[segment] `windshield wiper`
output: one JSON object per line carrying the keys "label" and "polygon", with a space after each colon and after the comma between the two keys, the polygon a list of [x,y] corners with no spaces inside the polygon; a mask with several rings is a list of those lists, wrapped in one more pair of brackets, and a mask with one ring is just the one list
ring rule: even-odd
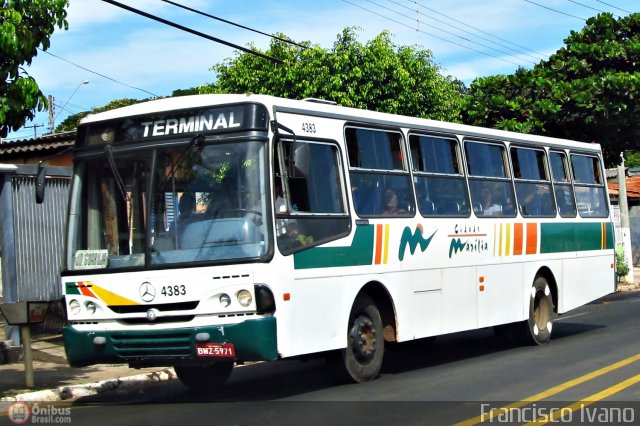
{"label": "windshield wiper", "polygon": [[119,190],[120,190],[122,196],[125,201],[130,201],[124,182],[117,168],[113,154],[112,150],[112,146],[108,144],[109,145],[105,145],[105,153],[107,157],[110,168],[115,179]]}

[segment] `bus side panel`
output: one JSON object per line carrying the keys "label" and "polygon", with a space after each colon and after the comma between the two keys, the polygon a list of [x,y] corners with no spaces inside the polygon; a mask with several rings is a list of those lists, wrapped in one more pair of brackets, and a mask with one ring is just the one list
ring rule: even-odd
{"label": "bus side panel", "polygon": [[611,250],[597,252],[593,254],[583,253],[577,258],[564,260],[564,264],[563,285],[561,290],[558,313],[563,313],[604,296],[614,291],[613,271],[610,266],[614,255]]}
{"label": "bus side panel", "polygon": [[326,276],[328,277],[296,279],[291,297],[294,304],[293,327],[293,335],[291,339],[293,346],[293,355],[311,353],[346,347],[347,324],[350,307],[344,308],[343,293],[344,282],[342,276]]}
{"label": "bus side panel", "polygon": [[443,281],[442,304],[443,319],[442,322],[443,326],[442,333],[449,333],[473,329],[477,328],[477,296],[476,273],[477,268],[475,266],[465,267],[460,266],[453,268],[445,268],[442,272]]}
{"label": "bus side panel", "polygon": [[413,338],[420,338],[440,334],[442,331],[442,269],[433,269],[407,272],[407,282],[412,285],[412,314]]}
{"label": "bus side panel", "polygon": [[[521,302],[523,274],[523,263],[504,263],[491,265],[482,265],[478,267],[477,277],[478,305],[478,324],[479,328],[523,320],[524,308]],[[525,283],[525,288],[531,285]]]}

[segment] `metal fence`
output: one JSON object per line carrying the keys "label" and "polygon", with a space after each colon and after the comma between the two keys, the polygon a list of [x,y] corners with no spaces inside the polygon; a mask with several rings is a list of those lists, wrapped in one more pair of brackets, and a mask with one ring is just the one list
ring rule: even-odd
{"label": "metal fence", "polygon": [[[63,253],[63,241],[70,183],[71,167],[46,167],[45,194],[43,203],[37,204],[35,200],[36,166],[23,165],[14,170],[0,170],[2,186],[0,190],[0,240],[2,244],[2,270],[3,286],[2,290],[4,302],[31,301],[58,301],[62,296],[59,277]],[[54,306],[48,320],[49,328],[57,328],[62,326],[62,320],[57,313],[58,308]]]}

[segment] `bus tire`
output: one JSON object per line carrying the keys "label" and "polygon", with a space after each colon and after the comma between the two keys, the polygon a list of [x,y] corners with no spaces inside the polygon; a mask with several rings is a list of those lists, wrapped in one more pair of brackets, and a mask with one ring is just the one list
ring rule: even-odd
{"label": "bus tire", "polygon": [[535,279],[531,288],[528,320],[525,321],[520,328],[520,335],[522,343],[530,345],[543,345],[549,342],[551,336],[554,317],[554,304],[550,286],[544,276],[538,275]]}
{"label": "bus tire", "polygon": [[351,382],[358,383],[369,381],[377,377],[381,368],[384,354],[384,337],[381,317],[378,309],[371,297],[365,294],[361,294],[356,299],[350,315],[347,333],[347,347],[341,351],[342,371],[341,377]]}
{"label": "bus tire", "polygon": [[186,386],[195,390],[202,391],[212,390],[226,382],[232,371],[235,364],[231,361],[221,361],[205,367],[193,366],[175,366],[174,369],[179,380]]}

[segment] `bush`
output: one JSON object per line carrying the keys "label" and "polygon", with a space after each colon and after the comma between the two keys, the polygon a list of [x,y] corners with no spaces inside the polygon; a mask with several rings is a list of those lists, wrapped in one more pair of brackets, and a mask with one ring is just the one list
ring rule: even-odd
{"label": "bush", "polygon": [[629,272],[629,268],[627,264],[625,263],[623,254],[618,252],[617,254],[616,252],[616,273],[618,277],[626,276]]}

